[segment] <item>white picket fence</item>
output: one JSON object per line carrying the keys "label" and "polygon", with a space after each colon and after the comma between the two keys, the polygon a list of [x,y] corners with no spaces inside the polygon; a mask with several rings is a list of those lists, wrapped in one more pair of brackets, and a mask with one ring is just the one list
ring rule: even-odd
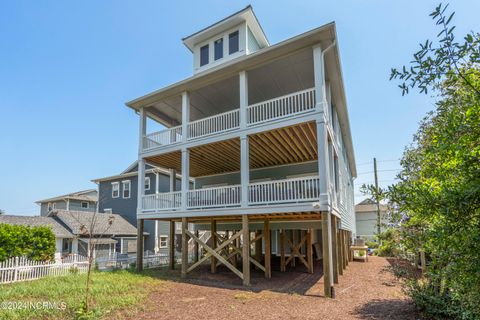
{"label": "white picket fence", "polygon": [[0,284],[9,283],[39,279],[48,276],[60,276],[69,274],[74,272],[78,272],[82,273],[88,271],[88,258],[78,255],[73,255],[58,261],[47,262],[43,261],[34,261],[30,260],[25,257],[13,257],[3,262],[0,262]]}

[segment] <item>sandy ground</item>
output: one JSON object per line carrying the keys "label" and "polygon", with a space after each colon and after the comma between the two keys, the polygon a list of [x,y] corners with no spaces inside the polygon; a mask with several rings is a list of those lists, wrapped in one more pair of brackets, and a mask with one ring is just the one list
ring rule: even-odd
{"label": "sandy ground", "polygon": [[189,279],[184,281],[180,280],[178,271],[159,271],[159,278],[169,279],[166,285],[152,292],[143,305],[134,310],[113,315],[117,319],[196,319],[260,319],[264,320],[271,319],[421,319],[416,313],[412,303],[401,290],[401,285],[388,269],[389,263],[384,257],[370,257],[369,262],[351,262],[340,278],[339,284],[335,285],[336,299],[323,298],[323,280],[320,261],[315,264],[315,274],[307,274],[301,265],[284,273],[274,271],[270,280],[265,280],[260,272],[252,272],[252,286],[246,289],[241,286],[241,281],[228,271],[220,268],[218,273],[213,275],[208,272],[206,267],[189,275]]}

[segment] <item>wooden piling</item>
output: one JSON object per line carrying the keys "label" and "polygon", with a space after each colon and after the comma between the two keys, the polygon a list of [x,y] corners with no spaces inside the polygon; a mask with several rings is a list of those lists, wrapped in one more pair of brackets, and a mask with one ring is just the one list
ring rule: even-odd
{"label": "wooden piling", "polygon": [[187,218],[183,216],[182,221],[182,248],[181,275],[182,278],[186,278],[187,274],[188,260],[188,240],[187,236],[186,231],[188,228]]}
{"label": "wooden piling", "polygon": [[271,277],[271,235],[270,231],[269,220],[265,220],[264,223],[264,231],[265,253],[264,266],[265,264],[265,277],[268,279],[272,278]]}
{"label": "wooden piling", "polygon": [[[217,242],[216,231],[217,233],[216,224],[216,220],[212,219],[211,224],[211,235],[212,249],[216,250],[215,249],[217,246]],[[213,255],[211,258],[211,273],[216,273],[217,267],[217,260]]]}
{"label": "wooden piling", "polygon": [[175,222],[172,220],[170,220],[169,225],[169,249],[168,247],[169,255],[169,269],[173,271],[175,264]]}
{"label": "wooden piling", "polygon": [[243,269],[242,267],[243,279],[243,285],[248,286],[250,285],[250,241],[249,222],[248,215],[243,214],[242,217],[242,238],[243,236],[242,252],[243,258],[242,256]]}

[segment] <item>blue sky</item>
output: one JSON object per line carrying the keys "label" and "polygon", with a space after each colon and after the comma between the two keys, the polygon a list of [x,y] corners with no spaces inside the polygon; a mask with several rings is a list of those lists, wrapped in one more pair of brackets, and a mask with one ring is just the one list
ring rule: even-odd
{"label": "blue sky", "polygon": [[[435,36],[437,31],[428,16],[438,1],[382,1],[378,0],[326,1],[175,1],[17,1],[0,2],[0,208],[8,213],[32,215],[40,213],[35,200],[84,189],[95,187],[90,179],[117,174],[135,160],[138,147],[138,117],[123,104],[134,98],[187,77],[192,73],[191,53],[180,43],[182,38],[248,5],[252,5],[271,43],[276,43],[329,22],[336,21],[348,104],[359,175],[356,185],[373,181],[372,157],[379,159],[379,178],[382,185],[390,184],[399,166],[397,161],[417,128],[418,122],[433,105],[433,98],[415,93],[403,98],[395,83],[388,81],[390,67],[407,63],[420,42]],[[471,30],[480,31],[480,1],[451,1],[456,13],[457,34],[462,35]]]}

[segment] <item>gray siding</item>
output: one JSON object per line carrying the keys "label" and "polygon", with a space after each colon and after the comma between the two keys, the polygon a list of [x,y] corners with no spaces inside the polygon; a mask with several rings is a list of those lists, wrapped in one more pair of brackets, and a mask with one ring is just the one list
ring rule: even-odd
{"label": "gray siding", "polygon": [[[284,179],[288,176],[304,174],[310,174],[314,175],[318,174],[318,165],[316,161],[314,162],[299,163],[290,165],[252,170],[250,172],[250,180],[252,181],[269,178],[273,180]],[[220,175],[216,175],[196,178],[195,182],[195,186],[197,189],[206,186],[226,183],[229,184],[240,184],[240,173],[237,172]]]}
{"label": "gray siding", "polygon": [[[62,200],[58,201],[53,201],[49,203],[55,203],[55,208],[57,209],[61,209],[66,210],[66,201]],[[47,202],[45,203],[41,203],[41,216],[46,216],[48,213],[48,204]]]}
{"label": "gray siding", "polygon": [[[48,203],[55,204],[55,209],[65,210],[70,209],[68,210],[80,211],[95,212],[96,210],[96,204],[95,202],[87,201],[75,200],[71,199],[70,201],[69,199],[69,208],[67,208],[67,201],[65,200],[61,200],[41,203],[40,208],[40,215],[45,217],[48,213]],[[90,207],[86,209],[81,207],[81,202],[88,202]],[[96,196],[96,192],[85,194],[88,195]]]}
{"label": "gray siding", "polygon": [[[76,211],[96,212],[96,203],[94,202],[83,201],[77,200],[70,200],[69,203],[69,210]],[[81,203],[83,202],[87,202],[89,203],[89,207],[87,208],[82,208]]]}
{"label": "gray siding", "polygon": [[[120,215],[133,225],[137,227],[137,218],[136,214],[137,204],[138,176],[133,176],[99,182],[99,212],[103,212],[107,209],[112,209],[112,212]],[[144,231],[150,233],[145,239],[145,250],[153,251],[155,247],[155,221],[144,220]],[[159,176],[159,192],[169,192],[169,176],[161,174]],[[149,173],[145,175],[150,178],[150,189],[145,191],[146,194],[151,194],[155,193],[156,187],[156,177],[154,173]],[[123,198],[123,188],[122,181],[126,180],[131,180],[131,191],[130,198],[126,199]],[[159,222],[159,235],[168,235],[169,231],[169,226],[168,222]],[[120,182],[120,196],[117,198],[112,198],[112,182]],[[181,186],[179,178],[177,179],[176,190],[179,190]],[[167,253],[167,249],[161,249],[164,251]]]}

